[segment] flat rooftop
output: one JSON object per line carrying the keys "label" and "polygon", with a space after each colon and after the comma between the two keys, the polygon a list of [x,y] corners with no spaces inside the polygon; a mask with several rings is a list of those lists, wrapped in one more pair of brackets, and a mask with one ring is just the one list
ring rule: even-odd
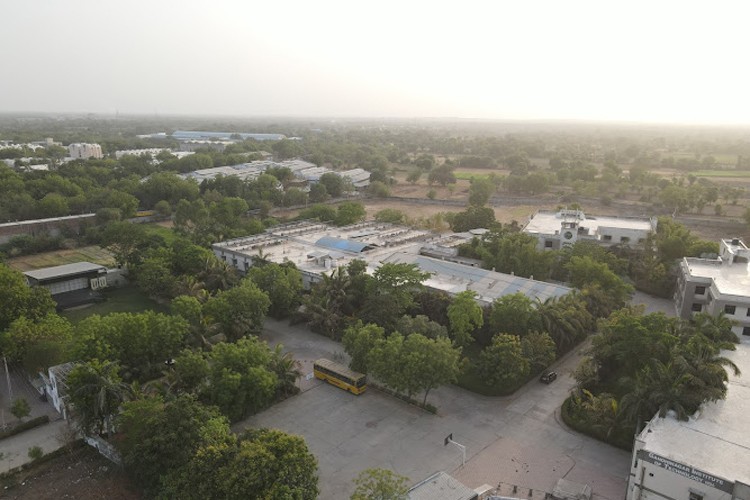
{"label": "flat rooftop", "polygon": [[645,443],[644,449],[668,459],[684,464],[729,481],[741,481],[750,485],[750,433],[748,429],[747,420],[750,413],[750,343],[746,341],[736,346],[736,351],[723,351],[722,354],[733,361],[740,368],[742,375],[736,376],[730,372],[726,399],[706,404],[688,421],[679,421],[670,414],[665,418],[653,418],[639,436]]}
{"label": "flat rooftop", "polygon": [[700,278],[709,278],[713,280],[714,285],[721,294],[743,297],[750,297],[750,266],[746,263],[724,264],[718,259],[685,258],[683,262],[683,267],[686,267],[691,277]]}
{"label": "flat rooftop", "polygon": [[107,268],[104,266],[88,262],[80,262],[76,263],[68,264],[58,266],[50,267],[30,271],[26,271],[22,274],[39,281],[42,281],[47,279],[58,278],[96,271],[106,270]]}
{"label": "flat rooftop", "polygon": [[524,228],[523,232],[538,234],[558,234],[561,228],[561,223],[567,221],[571,222],[576,221],[580,222],[580,227],[586,228],[587,235],[592,236],[596,235],[600,228],[612,228],[638,230],[648,232],[653,229],[651,218],[641,217],[626,217],[596,216],[586,215],[579,211],[579,216],[561,214],[561,212],[539,211],[532,216]]}

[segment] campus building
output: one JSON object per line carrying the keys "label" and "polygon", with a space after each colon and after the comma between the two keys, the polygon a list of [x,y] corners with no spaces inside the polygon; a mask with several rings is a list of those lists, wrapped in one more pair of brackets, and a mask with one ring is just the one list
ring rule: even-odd
{"label": "campus building", "polygon": [[314,283],[322,280],[322,276],[357,259],[366,261],[368,274],[372,274],[383,262],[413,264],[431,276],[424,283],[427,287],[454,295],[467,290],[475,291],[478,301],[488,304],[505,295],[520,292],[532,298],[544,299],[562,296],[570,292],[568,287],[496,272],[478,267],[478,262],[454,257],[450,250],[460,241],[470,241],[473,235],[469,233],[444,235],[386,223],[366,222],[343,227],[333,227],[321,222],[301,221],[273,227],[261,234],[215,243],[212,248],[216,256],[241,271],[247,271],[258,256],[275,263],[292,262],[302,272],[304,286],[308,288]]}
{"label": "campus building", "polygon": [[85,159],[94,158],[99,159],[104,158],[100,144],[77,143],[73,143],[68,146],[69,156],[74,159]]}
{"label": "campus building", "polygon": [[726,400],[705,403],[688,421],[680,421],[671,413],[663,418],[655,416],[635,439],[631,469],[626,496],[626,500],[750,500],[750,435],[747,428],[747,420],[750,410],[750,343],[746,339],[736,350],[722,353],[739,367],[742,373],[739,377],[730,372]]}
{"label": "campus building", "polygon": [[96,291],[108,287],[107,272],[107,267],[87,262],[74,263],[23,272],[30,287],[40,286],[47,289],[57,304],[59,309],[63,309],[97,301],[99,297]]}
{"label": "campus building", "polygon": [[674,297],[677,315],[688,320],[694,313],[703,312],[713,315],[724,313],[726,317],[736,322],[733,330],[736,334],[750,338],[750,251],[741,239],[721,239],[719,255],[715,258],[699,258],[685,257],[680,264],[676,290]]}
{"label": "campus building", "polygon": [[548,211],[539,211],[534,214],[523,228],[523,232],[535,236],[538,240],[537,248],[541,250],[545,249],[556,250],[566,246],[572,245],[578,241],[591,241],[604,246],[620,245],[633,246],[643,243],[650,233],[655,232],[658,220],[654,217],[632,217],[588,216],[580,210],[563,209],[556,212]]}

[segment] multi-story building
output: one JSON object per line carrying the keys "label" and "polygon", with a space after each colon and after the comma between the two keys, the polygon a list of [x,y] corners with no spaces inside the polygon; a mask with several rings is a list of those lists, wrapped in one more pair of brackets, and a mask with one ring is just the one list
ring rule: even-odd
{"label": "multi-story building", "polygon": [[538,238],[538,250],[547,249],[554,250],[571,245],[578,241],[592,241],[605,246],[620,245],[634,246],[643,243],[648,236],[656,230],[657,222],[656,218],[636,217],[588,216],[580,210],[563,209],[556,212],[546,211],[539,211],[533,214],[522,230]]}
{"label": "multi-story building", "polygon": [[719,255],[715,258],[697,258],[685,257],[680,264],[676,290],[674,296],[677,315],[688,320],[694,313],[705,312],[714,315],[724,313],[726,317],[736,322],[733,330],[737,335],[750,336],[750,250],[740,238],[721,239]]}
{"label": "multi-story building", "polygon": [[77,143],[73,143],[68,146],[69,156],[74,159],[85,159],[94,158],[99,159],[104,158],[100,144]]}
{"label": "multi-story building", "polygon": [[750,412],[750,339],[745,338],[735,351],[722,353],[740,368],[742,375],[730,373],[726,400],[706,403],[687,421],[678,420],[671,412],[663,418],[656,416],[650,421],[635,439],[632,464],[626,495],[626,500],[750,500],[750,435],[747,428],[747,419]]}

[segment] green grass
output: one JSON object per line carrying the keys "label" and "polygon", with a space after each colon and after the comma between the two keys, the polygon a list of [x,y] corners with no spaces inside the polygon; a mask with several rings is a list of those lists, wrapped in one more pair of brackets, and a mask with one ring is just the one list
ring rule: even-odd
{"label": "green grass", "polygon": [[167,244],[170,245],[173,243],[177,236],[175,232],[170,228],[154,224],[145,224],[144,227],[148,232],[162,236]]}
{"label": "green grass", "polygon": [[103,292],[105,298],[104,302],[92,304],[92,305],[62,312],[62,315],[73,323],[77,323],[89,316],[96,314],[101,315],[105,315],[118,312],[137,313],[146,311],[167,312],[167,307],[157,303],[146,296],[137,288],[133,286],[127,287],[110,289]]}
{"label": "green grass", "polygon": [[697,177],[716,177],[739,178],[746,178],[750,177],[750,171],[746,170],[699,170],[691,173]]}
{"label": "green grass", "polygon": [[454,174],[457,179],[462,180],[467,180],[478,179],[476,180],[484,179],[488,179],[490,178],[489,174],[478,174],[470,172],[460,171],[455,171]]}

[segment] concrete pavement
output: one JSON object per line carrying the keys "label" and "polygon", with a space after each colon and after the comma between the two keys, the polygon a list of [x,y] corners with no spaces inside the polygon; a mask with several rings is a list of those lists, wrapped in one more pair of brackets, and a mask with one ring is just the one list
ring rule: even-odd
{"label": "concrete pavement", "polygon": [[60,419],[7,438],[0,441],[0,453],[3,455],[0,458],[0,474],[1,474],[32,461],[28,455],[29,449],[35,446],[39,446],[43,450],[45,454],[55,451],[64,445],[64,441],[63,437],[68,426],[65,420]]}
{"label": "concrete pavement", "polygon": [[[591,484],[596,497],[611,500],[623,499],[630,465],[630,454],[567,429],[559,420],[559,408],[574,384],[571,374],[581,356],[581,347],[558,362],[555,368],[561,376],[549,386],[533,380],[510,397],[483,397],[454,386],[446,386],[431,392],[429,401],[439,408],[439,415],[433,415],[372,389],[358,397],[313,379],[308,382],[307,391],[233,426],[236,431],[248,426],[277,428],[303,436],[319,462],[321,499],[345,499],[352,492],[352,479],[362,470],[371,467],[388,468],[407,476],[412,484],[439,470],[451,472],[471,488],[486,484],[501,486],[510,491],[513,485],[538,492],[550,492],[558,477]],[[273,345],[280,342],[299,359],[305,360],[305,373],[311,370],[311,361],[320,357],[341,357],[342,345],[308,331],[304,326],[291,326],[268,319],[263,337]],[[453,432],[454,441],[467,446],[467,463],[463,467],[460,449],[452,445],[444,446],[444,437]]]}

